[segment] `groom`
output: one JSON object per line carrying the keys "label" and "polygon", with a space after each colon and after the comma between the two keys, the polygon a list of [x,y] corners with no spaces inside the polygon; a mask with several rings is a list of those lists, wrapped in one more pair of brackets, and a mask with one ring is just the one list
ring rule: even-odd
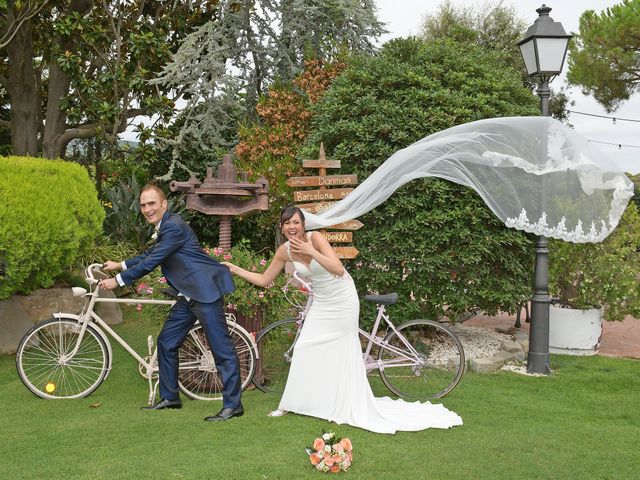
{"label": "groom", "polygon": [[167,211],[167,201],[163,191],[156,186],[148,184],[143,187],[139,200],[141,212],[149,223],[155,225],[157,243],[142,254],[121,262],[107,261],[104,265],[104,271],[124,270],[115,277],[101,280],[98,286],[109,290],[129,284],[152,271],[160,265],[168,284],[179,292],[177,301],[170,311],[158,339],[158,354],[160,389],[160,401],[154,405],[146,408],[154,410],[181,408],[182,404],[178,392],[178,350],[197,318],[203,326],[223,383],[223,407],[218,414],[206,417],[205,421],[223,421],[243,415],[244,411],[241,402],[241,384],[238,358],[229,334],[223,309],[223,295],[235,291],[229,270],[205,253],[191,228],[177,215]]}

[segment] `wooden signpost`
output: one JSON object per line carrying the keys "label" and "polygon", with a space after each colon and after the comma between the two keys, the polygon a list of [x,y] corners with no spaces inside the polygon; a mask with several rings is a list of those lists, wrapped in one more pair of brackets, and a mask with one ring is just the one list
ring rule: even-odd
{"label": "wooden signpost", "polygon": [[[320,213],[328,209],[336,202],[346,197],[355,188],[343,187],[350,185],[357,185],[357,175],[350,174],[340,175],[327,175],[327,169],[333,169],[340,168],[340,160],[327,160],[322,142],[321,142],[318,160],[303,160],[303,168],[319,170],[317,176],[291,177],[285,182],[292,188],[317,187],[316,189],[298,190],[293,192],[294,202],[306,202],[296,205],[301,209],[311,213]],[[341,244],[353,242],[353,231],[360,229],[364,225],[356,219],[327,227],[336,230],[349,230],[348,232],[319,230],[331,244]],[[351,259],[356,257],[359,252],[354,246],[332,246],[340,259]]]}
{"label": "wooden signpost", "polygon": [[296,188],[297,187],[311,187],[315,186],[322,187],[331,187],[349,185],[357,185],[357,175],[327,175],[323,177],[319,176],[303,177],[290,177],[286,182],[288,186]]}
{"label": "wooden signpost", "polygon": [[305,201],[339,200],[347,196],[350,192],[354,190],[353,188],[338,188],[329,190],[325,189],[298,191],[293,191],[294,201],[298,202]]}

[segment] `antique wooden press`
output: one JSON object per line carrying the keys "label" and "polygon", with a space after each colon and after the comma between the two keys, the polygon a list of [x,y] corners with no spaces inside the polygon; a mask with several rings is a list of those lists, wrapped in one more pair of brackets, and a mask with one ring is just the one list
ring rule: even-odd
{"label": "antique wooden press", "polygon": [[263,177],[258,178],[255,183],[247,183],[246,172],[242,172],[242,180],[238,179],[237,168],[232,164],[232,154],[224,154],[222,163],[218,168],[217,177],[213,177],[213,167],[207,167],[206,177],[202,182],[193,176],[186,182],[171,181],[169,187],[172,192],[178,191],[186,193],[186,207],[209,215],[218,215],[220,219],[220,233],[218,246],[228,251],[231,247],[232,220],[234,216],[247,214],[260,210],[268,210],[269,206],[268,197],[268,181]]}

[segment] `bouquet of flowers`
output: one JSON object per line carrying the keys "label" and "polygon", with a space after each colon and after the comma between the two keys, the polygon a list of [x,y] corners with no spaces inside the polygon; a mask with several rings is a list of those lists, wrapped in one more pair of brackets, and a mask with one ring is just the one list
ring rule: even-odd
{"label": "bouquet of flowers", "polygon": [[337,473],[341,471],[347,471],[351,465],[353,457],[352,449],[353,449],[350,439],[346,438],[339,438],[332,432],[325,432],[322,436],[315,439],[312,446],[305,449],[309,457],[311,464],[318,470],[325,473],[328,472]]}

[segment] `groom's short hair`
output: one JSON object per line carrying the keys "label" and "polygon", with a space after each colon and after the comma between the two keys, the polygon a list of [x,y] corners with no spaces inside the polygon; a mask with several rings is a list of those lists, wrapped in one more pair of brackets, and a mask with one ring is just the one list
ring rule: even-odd
{"label": "groom's short hair", "polygon": [[144,192],[149,190],[153,190],[157,192],[159,196],[161,201],[166,200],[166,196],[163,190],[155,184],[153,183],[148,183],[142,187],[140,194]]}

